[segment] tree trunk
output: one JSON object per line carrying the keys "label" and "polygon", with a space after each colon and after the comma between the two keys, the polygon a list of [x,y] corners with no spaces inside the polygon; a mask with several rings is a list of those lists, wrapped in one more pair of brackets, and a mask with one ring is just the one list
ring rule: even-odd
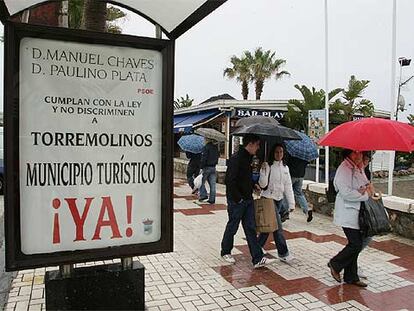
{"label": "tree trunk", "polygon": [[256,96],[256,100],[260,100],[261,96],[263,90],[264,82],[260,80],[257,80],[255,83],[255,90]]}
{"label": "tree trunk", "polygon": [[248,85],[247,81],[243,81],[242,84],[242,95],[244,100],[247,100],[248,98],[249,89],[248,91]]}
{"label": "tree trunk", "polygon": [[102,32],[106,32],[106,27],[107,11],[106,2],[99,1],[95,0],[85,0],[83,8],[83,18],[82,22],[81,29],[96,31]]}

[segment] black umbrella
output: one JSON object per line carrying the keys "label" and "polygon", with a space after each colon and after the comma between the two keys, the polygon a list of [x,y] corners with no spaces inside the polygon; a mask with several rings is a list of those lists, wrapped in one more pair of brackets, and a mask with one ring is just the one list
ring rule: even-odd
{"label": "black umbrella", "polygon": [[292,129],[276,124],[265,123],[261,124],[253,124],[249,126],[242,126],[236,129],[233,133],[233,135],[238,136],[244,136],[249,134],[253,134],[259,136],[265,142],[264,147],[264,153],[262,158],[266,161],[267,157],[267,149],[268,145],[272,146],[276,143],[283,143],[284,140],[301,140],[301,137]]}
{"label": "black umbrella", "polygon": [[301,140],[301,137],[292,129],[279,125],[267,123],[261,124],[254,124],[247,126],[243,126],[236,129],[233,133],[233,135],[238,136],[244,136],[250,134],[256,135],[265,140],[275,141],[275,139],[283,141],[284,140]]}
{"label": "black umbrella", "polygon": [[257,116],[253,116],[239,119],[236,123],[235,126],[237,127],[244,126],[248,126],[256,124],[268,124],[279,125],[279,122],[275,119],[271,117],[267,117],[260,115],[255,115]]}

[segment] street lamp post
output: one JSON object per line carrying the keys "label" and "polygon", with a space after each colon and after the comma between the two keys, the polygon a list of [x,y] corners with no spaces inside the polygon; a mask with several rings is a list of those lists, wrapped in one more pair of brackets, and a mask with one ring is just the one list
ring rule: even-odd
{"label": "street lamp post", "polygon": [[[411,80],[414,76],[412,76],[406,80],[402,82],[402,67],[409,66],[411,62],[411,59],[408,59],[404,57],[399,57],[398,61],[400,65],[400,75],[399,79],[397,96],[396,105],[391,111],[391,119],[394,119],[398,121],[398,111],[404,111],[405,109],[403,104],[400,99],[400,95],[401,87],[403,86]],[[392,195],[393,181],[393,174],[395,163],[395,151],[394,151],[390,153],[390,154],[388,174],[388,195]],[[393,101],[395,104],[395,97]],[[395,73],[393,76],[395,77]],[[395,107],[395,112],[394,110]]]}
{"label": "street lamp post", "polygon": [[406,84],[412,79],[414,78],[414,76],[409,77],[409,78],[402,82],[402,68],[406,66],[409,66],[411,62],[411,59],[408,59],[404,57],[399,57],[398,61],[400,65],[400,73],[398,86],[397,101],[396,109],[395,114],[395,118],[398,122],[398,113],[400,110],[402,113],[405,109],[404,105],[401,102],[400,94],[401,90],[401,86],[402,87]]}

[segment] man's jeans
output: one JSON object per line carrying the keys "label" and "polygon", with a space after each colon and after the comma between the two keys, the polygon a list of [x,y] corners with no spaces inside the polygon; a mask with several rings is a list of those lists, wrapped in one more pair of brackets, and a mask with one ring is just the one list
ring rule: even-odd
{"label": "man's jeans", "polygon": [[240,203],[236,203],[228,198],[227,199],[228,208],[227,209],[229,219],[226,226],[221,245],[221,256],[231,254],[231,251],[234,245],[234,236],[237,232],[241,220],[252,259],[253,265],[259,262],[263,257],[263,253],[256,237],[256,230],[255,221],[253,200],[245,200]]}
{"label": "man's jeans", "polygon": [[[282,208],[282,200],[278,201],[274,200],[278,228],[277,230],[273,232],[273,235],[276,246],[278,252],[278,256],[281,258],[285,257],[289,255],[289,253],[287,245],[285,238],[283,234],[283,230],[282,225],[280,213],[280,208]],[[269,233],[260,233],[258,237],[258,242],[261,247],[263,247],[268,239]]]}
{"label": "man's jeans", "polygon": [[[205,167],[201,170],[203,171],[202,184],[199,191],[199,197],[201,200],[209,198],[208,202],[211,203],[215,203],[216,193],[216,168],[214,167]],[[210,194],[208,197],[207,191],[205,185],[206,181],[208,182],[210,190]]]}
{"label": "man's jeans", "polygon": [[308,204],[305,197],[303,192],[302,189],[303,182],[303,178],[298,178],[292,177],[292,184],[295,200],[299,205],[304,213],[307,214],[308,212]]}

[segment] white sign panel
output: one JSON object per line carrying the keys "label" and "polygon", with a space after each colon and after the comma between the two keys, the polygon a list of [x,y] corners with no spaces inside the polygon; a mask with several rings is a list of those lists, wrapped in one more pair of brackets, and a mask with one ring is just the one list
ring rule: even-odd
{"label": "white sign panel", "polygon": [[30,38],[23,38],[20,48],[20,123],[19,127],[20,175],[21,247],[24,254],[33,254],[89,249],[159,241],[161,234],[161,150],[162,58],[161,52],[125,47],[119,47]]}

